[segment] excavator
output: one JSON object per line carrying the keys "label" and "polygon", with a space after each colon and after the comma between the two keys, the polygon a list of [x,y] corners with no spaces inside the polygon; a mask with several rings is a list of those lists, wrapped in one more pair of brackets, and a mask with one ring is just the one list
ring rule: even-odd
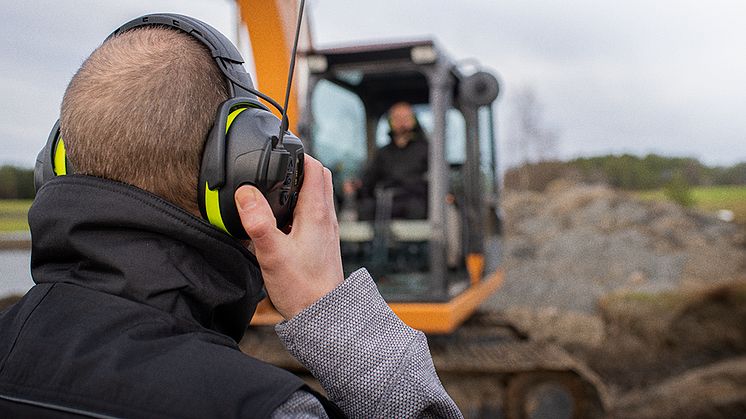
{"label": "excavator", "polygon": [[[312,44],[307,18],[302,29],[305,46],[298,56],[295,85],[291,91],[288,113],[292,128],[303,140],[307,152],[333,171],[336,190],[343,190],[343,181],[356,179],[388,137],[387,111],[395,102],[410,102],[429,140],[428,215],[422,220],[398,219],[390,217],[390,194],[378,190],[376,220],[362,221],[357,216],[354,198],[340,191],[338,214],[343,263],[346,274],[362,266],[369,268],[390,308],[408,325],[427,334],[434,364],[446,389],[467,417],[574,417],[602,417],[607,403],[606,391],[597,375],[556,345],[533,341],[500,314],[479,307],[503,285],[504,272],[501,266],[501,228],[494,108],[501,87],[496,76],[474,61],[456,62],[432,39],[357,44],[319,49]],[[247,30],[257,87],[272,98],[284,97],[298,2],[281,0],[263,1],[237,0],[240,28]],[[271,327],[283,319],[266,299],[259,306],[241,346],[246,353],[289,370],[319,388],[307,371],[282,348]]]}

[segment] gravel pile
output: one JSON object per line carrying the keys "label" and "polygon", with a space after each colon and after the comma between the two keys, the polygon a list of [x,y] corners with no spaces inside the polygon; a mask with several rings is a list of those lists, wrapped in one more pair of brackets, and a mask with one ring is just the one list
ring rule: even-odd
{"label": "gravel pile", "polygon": [[550,307],[566,310],[594,312],[599,298],[613,291],[630,291],[653,292],[675,289],[683,285],[729,280],[746,275],[746,241],[742,227],[719,220],[713,216],[685,209],[673,203],[640,201],[628,194],[600,186],[578,185],[558,180],[543,193],[509,191],[504,194],[505,232],[504,266],[507,274],[505,284],[491,301],[492,308],[505,308],[513,306]]}

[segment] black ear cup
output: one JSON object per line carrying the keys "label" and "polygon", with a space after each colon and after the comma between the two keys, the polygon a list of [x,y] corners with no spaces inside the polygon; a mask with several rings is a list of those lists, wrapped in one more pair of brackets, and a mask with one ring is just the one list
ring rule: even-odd
{"label": "black ear cup", "polygon": [[52,129],[45,145],[37,156],[34,172],[34,182],[35,190],[38,191],[42,185],[54,177],[60,175],[64,175],[73,173],[72,165],[67,157],[64,142],[61,138],[60,133],[60,125],[59,120],[54,125]]}
{"label": "black ear cup", "polygon": [[234,198],[235,191],[242,185],[249,184],[260,190],[267,199],[277,220],[278,229],[291,223],[293,211],[303,179],[303,147],[301,141],[291,133],[286,133],[282,145],[278,144],[276,136],[280,120],[258,103],[236,97],[221,104],[216,121],[208,136],[203,157],[199,181],[199,203],[202,216],[212,224],[237,238],[243,239],[248,238],[241,223]]}

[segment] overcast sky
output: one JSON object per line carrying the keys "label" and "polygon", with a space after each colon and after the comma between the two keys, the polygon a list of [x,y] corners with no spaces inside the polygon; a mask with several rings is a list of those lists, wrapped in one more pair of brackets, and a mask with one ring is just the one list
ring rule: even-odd
{"label": "overcast sky", "polygon": [[[499,75],[504,90],[499,102],[499,138],[504,163],[512,163],[510,141],[514,117],[512,105],[516,93],[529,86],[542,104],[547,127],[559,133],[559,157],[628,152],[641,155],[651,152],[698,158],[709,164],[727,165],[746,160],[746,16],[746,1],[652,1],[630,0],[622,2],[578,1],[371,1],[309,0],[308,7],[314,40],[319,47],[358,41],[434,36],[454,59],[476,58]],[[56,118],[64,89],[82,60],[114,29],[129,19],[148,12],[167,11],[191,15],[206,21],[235,39],[235,8],[229,0],[195,0],[103,2],[94,0],[21,2],[1,0],[4,22],[0,29],[0,162],[31,167]]]}

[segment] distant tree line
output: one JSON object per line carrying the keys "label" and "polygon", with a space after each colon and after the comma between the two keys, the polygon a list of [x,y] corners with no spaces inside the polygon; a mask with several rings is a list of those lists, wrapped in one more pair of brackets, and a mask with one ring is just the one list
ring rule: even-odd
{"label": "distant tree line", "polygon": [[643,190],[663,188],[674,182],[694,186],[723,185],[746,185],[746,162],[727,167],[713,167],[705,165],[693,158],[666,157],[652,154],[642,157],[625,154],[623,155],[610,155],[575,159],[567,162],[555,161],[547,161],[525,164],[507,171],[504,179],[505,187],[513,189],[525,189],[541,191],[552,181],[559,178],[564,178],[582,182],[595,183],[605,183],[616,188],[632,190]]}
{"label": "distant tree line", "polygon": [[27,169],[5,165],[0,167],[0,199],[33,199],[35,195],[33,169]]}
{"label": "distant tree line", "polygon": [[[552,181],[561,178],[590,183],[604,183],[621,189],[636,190],[658,189],[669,186],[672,182],[695,186],[722,185],[746,185],[746,161],[727,167],[717,167],[707,166],[692,158],[665,157],[653,154],[642,157],[626,154],[579,158],[567,162],[557,161],[544,161],[536,163],[527,163],[519,167],[509,169],[505,174],[504,183],[508,189],[525,189],[541,191]],[[33,170],[6,165],[0,167],[0,199],[33,199],[35,194],[33,175]]]}

